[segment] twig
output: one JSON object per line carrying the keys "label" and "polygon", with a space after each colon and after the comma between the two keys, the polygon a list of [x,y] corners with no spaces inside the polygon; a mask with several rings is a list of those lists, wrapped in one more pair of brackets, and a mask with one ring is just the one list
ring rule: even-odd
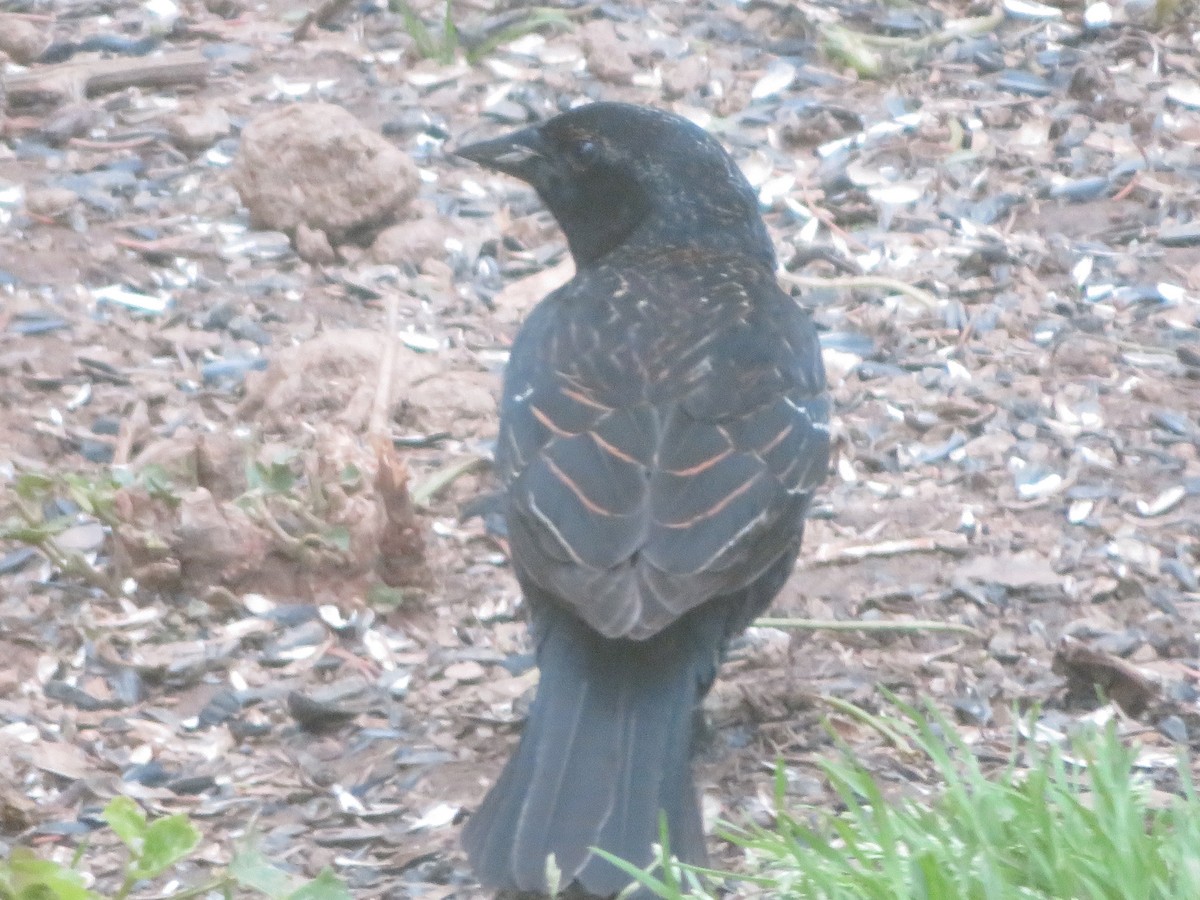
{"label": "twig", "polygon": [[828,287],[853,289],[858,288],[881,288],[908,295],[930,309],[936,308],[938,301],[933,294],[899,280],[882,276],[846,276],[827,278],[797,275],[786,271],[778,273],[782,279],[799,287],[824,288]]}
{"label": "twig", "polygon": [[[845,62],[862,76],[877,77],[901,69],[911,68],[918,56],[961,37],[991,32],[1005,20],[1002,12],[986,16],[953,20],[940,30],[918,38],[885,36],[856,30],[833,24],[818,27],[826,53]],[[882,56],[877,50],[887,55]]]}
{"label": "twig", "polygon": [[398,298],[393,292],[384,296],[385,316],[385,342],[381,359],[373,406],[368,425],[368,434],[386,440],[388,429],[387,424],[396,354],[398,323]]}
{"label": "twig", "polygon": [[914,751],[909,741],[896,729],[890,726],[882,717],[873,715],[850,702],[828,695],[818,695],[817,699],[841,713],[866,725],[881,735],[902,753],[906,755],[912,755]]}
{"label": "twig", "polygon": [[277,549],[289,558],[299,561],[307,560],[309,553],[309,545],[285,530],[268,506],[262,496],[251,493],[246,495],[246,504],[244,508],[251,517],[270,532],[277,542]]}
{"label": "twig", "polygon": [[438,470],[411,491],[411,499],[416,507],[425,507],[431,499],[460,477],[469,473],[484,469],[488,464],[488,460],[480,456],[472,456],[448,465]]}
{"label": "twig", "polygon": [[823,207],[809,195],[813,193],[806,189],[802,189],[801,198],[805,205],[813,214],[830,232],[838,237],[848,245],[862,252],[867,252],[869,247],[855,236],[838,225],[832,213]]}
{"label": "twig", "polygon": [[135,149],[149,145],[158,141],[158,137],[151,135],[144,135],[139,137],[116,141],[100,141],[76,137],[71,138],[67,143],[72,148],[88,150],[109,151],[113,152],[118,151]]}
{"label": "twig", "polygon": [[856,545],[831,549],[826,546],[821,547],[816,553],[803,558],[805,566],[824,565],[833,565],[860,561],[868,558],[889,557],[913,553],[926,553],[943,552],[960,556],[968,550],[969,543],[965,535],[953,533],[944,533],[934,536],[882,542],[868,545]]}
{"label": "twig", "polygon": [[139,399],[130,414],[122,420],[119,427],[116,445],[113,456],[112,465],[115,468],[127,466],[131,458],[133,445],[137,437],[144,429],[148,429],[150,425],[147,405],[145,399]]}
{"label": "twig", "polygon": [[59,102],[133,86],[159,87],[184,83],[203,83],[210,71],[210,61],[199,52],[189,50],[148,58],[127,58],[90,60],[66,63],[12,76],[5,83],[10,104],[29,104],[47,100]]}
{"label": "twig", "polygon": [[1130,179],[1131,180],[1110,199],[1113,201],[1118,201],[1126,199],[1139,184],[1139,173],[1135,172]]}
{"label": "twig", "polygon": [[156,256],[170,255],[197,258],[213,257],[215,254],[212,248],[198,245],[195,238],[189,235],[175,235],[147,241],[119,237],[112,240],[115,245],[143,255]]}
{"label": "twig", "polygon": [[956,633],[982,638],[980,632],[969,626],[959,623],[930,620],[882,620],[876,621],[809,619],[799,618],[773,618],[765,617],[755,620],[754,625],[758,627],[771,627],[790,630],[848,632],[873,632],[908,633],[912,632],[935,633]]}
{"label": "twig", "polygon": [[426,563],[424,531],[415,514],[416,503],[409,489],[410,475],[404,459],[398,454],[389,434],[389,416],[393,375],[395,369],[398,339],[398,297],[392,292],[384,297],[386,320],[386,339],[381,360],[373,407],[369,420],[367,442],[374,450],[377,466],[374,479],[374,487],[384,516],[385,526],[378,540],[378,549],[374,569],[380,580],[390,588],[428,586],[433,580]]}

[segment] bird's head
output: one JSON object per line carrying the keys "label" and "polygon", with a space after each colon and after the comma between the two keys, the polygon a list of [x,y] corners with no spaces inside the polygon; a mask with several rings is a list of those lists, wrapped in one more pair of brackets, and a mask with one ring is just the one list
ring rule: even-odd
{"label": "bird's head", "polygon": [[774,252],[758,210],[756,194],[729,155],[709,133],[683,118],[663,111],[623,103],[601,102],[582,106],[544,122],[501,137],[459,148],[457,155],[525,181],[535,189],[565,233],[577,266],[583,268],[597,262],[619,247],[637,248],[690,247],[743,251],[774,265]]}

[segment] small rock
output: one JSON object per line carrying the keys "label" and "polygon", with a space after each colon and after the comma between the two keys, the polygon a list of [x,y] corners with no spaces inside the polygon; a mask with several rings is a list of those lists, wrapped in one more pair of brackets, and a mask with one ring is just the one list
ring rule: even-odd
{"label": "small rock", "polygon": [[963,563],[957,572],[958,578],[989,584],[998,584],[1010,590],[1020,591],[1038,587],[1053,587],[1061,584],[1062,577],[1055,572],[1047,558],[1034,551],[1026,551],[1017,554],[998,556],[980,556]]}
{"label": "small rock", "polygon": [[234,338],[249,340],[260,346],[267,346],[272,342],[272,336],[258,322],[246,316],[239,316],[233,318],[228,324],[228,331]]}
{"label": "small rock", "polygon": [[295,229],[295,248],[298,255],[307,262],[318,265],[327,265],[336,261],[337,256],[325,232],[308,226],[305,222],[300,222]]}
{"label": "small rock", "polygon": [[580,31],[581,44],[589,71],[600,80],[616,84],[629,84],[637,70],[637,66],[625,45],[618,36],[612,23],[604,20],[595,20],[584,26]]}
{"label": "small rock", "polygon": [[71,526],[57,535],[56,543],[63,549],[84,553],[97,552],[104,544],[106,533],[104,527],[98,522],[90,521]]}
{"label": "small rock", "polygon": [[230,133],[232,125],[229,116],[222,107],[212,104],[205,104],[181,111],[167,122],[167,129],[173,143],[182,151],[194,153],[205,150]]}
{"label": "small rock", "polygon": [[404,263],[420,268],[429,258],[442,258],[445,254],[445,241],[451,232],[443,218],[413,220],[394,225],[380,232],[371,247],[371,257],[379,264],[395,264]]}
{"label": "small rock", "polygon": [[46,142],[52,146],[58,146],[65,143],[73,137],[84,135],[103,119],[103,111],[96,106],[86,102],[68,102],[62,104],[42,122],[39,130]]}
{"label": "small rock", "polygon": [[364,127],[345,109],[326,103],[305,103],[292,105],[257,116],[243,131],[240,148],[231,171],[231,180],[250,213],[252,226],[295,233],[300,224],[324,233],[330,244],[342,243],[351,232],[376,229],[391,223],[409,204],[420,185],[416,167],[409,157],[379,134]]}
{"label": "small rock", "polygon": [[1073,73],[1068,86],[1068,93],[1071,97],[1088,102],[1097,102],[1108,92],[1113,88],[1113,78],[1105,67],[1088,63],[1078,65]]}
{"label": "small rock", "polygon": [[1159,721],[1156,726],[1159,732],[1174,742],[1180,744],[1187,744],[1189,739],[1188,730],[1185,722],[1178,715],[1170,715]]}
{"label": "small rock", "polygon": [[50,43],[49,36],[32,23],[16,16],[0,14],[0,51],[6,53],[19,65],[29,65],[35,61]]}
{"label": "small rock", "polygon": [[178,795],[198,795],[217,786],[214,776],[208,775],[195,775],[177,778],[164,785],[168,790]]}
{"label": "small rock", "polygon": [[352,719],[357,714],[355,710],[309,696],[299,691],[290,691],[286,699],[288,711],[301,727],[310,730],[321,730],[325,728],[334,727]]}
{"label": "small rock", "polygon": [[1138,716],[1158,693],[1158,686],[1124,660],[1069,637],[1064,637],[1056,649],[1052,665],[1053,672],[1067,678],[1069,693],[1079,698],[1094,699],[1098,689],[1120,706],[1125,713],[1131,716]]}
{"label": "small rock", "polygon": [[211,308],[202,320],[201,328],[212,330],[223,330],[238,316],[238,307],[231,301],[224,301]]}
{"label": "small rock", "polygon": [[241,14],[246,5],[240,0],[204,0],[204,5],[207,11],[215,15],[228,19],[234,18]]}
{"label": "small rock", "polygon": [[47,186],[27,189],[25,197],[25,207],[28,213],[36,217],[48,219],[56,219],[68,213],[78,200],[78,196],[74,191],[61,187]]}
{"label": "small rock", "polygon": [[452,664],[445,669],[443,673],[446,678],[462,683],[474,683],[482,680],[486,673],[484,667],[477,662],[469,660]]}
{"label": "small rock", "polygon": [[991,656],[1002,663],[1013,663],[1020,660],[1023,655],[1017,647],[1015,638],[1010,632],[1002,631],[994,635],[988,642],[988,651]]}
{"label": "small rock", "polygon": [[663,76],[663,92],[669,97],[684,97],[701,88],[709,81],[709,67],[707,59],[698,55],[689,55],[672,67],[664,67]]}

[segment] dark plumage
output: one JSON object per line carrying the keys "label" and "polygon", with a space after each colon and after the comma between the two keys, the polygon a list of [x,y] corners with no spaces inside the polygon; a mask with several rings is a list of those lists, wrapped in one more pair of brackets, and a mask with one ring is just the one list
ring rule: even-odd
{"label": "dark plumage", "polygon": [[528,604],[542,679],[518,749],[464,830],[464,845],[479,880],[496,888],[545,891],[545,857],[553,853],[563,880],[601,897],[618,892],[630,879],[588,850],[595,845],[642,866],[650,862],[663,811],[674,851],[684,861],[705,861],[704,834],[690,769],[692,713],[711,685],[727,642],[765,609],[786,580],[799,549],[806,510],[828,467],[828,404],[819,346],[809,316],[776,284],[774,252],[752,190],[730,157],[710,135],[678,116],[625,104],[595,103],[502,138],[465,147],[458,154],[530,183],[563,227],[578,273],[531,312],[513,346],[504,382],[497,459],[514,568]]}

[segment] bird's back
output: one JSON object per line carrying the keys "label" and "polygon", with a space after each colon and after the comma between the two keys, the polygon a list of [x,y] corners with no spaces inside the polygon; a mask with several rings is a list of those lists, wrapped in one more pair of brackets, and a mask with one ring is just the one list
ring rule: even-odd
{"label": "bird's back", "polygon": [[509,527],[518,572],[568,605],[605,636],[648,637],[691,608],[748,584],[798,540],[803,514],[826,465],[828,404],[816,338],[809,315],[779,288],[773,273],[756,259],[671,248],[631,260],[616,257],[584,272],[545,300],[530,317],[515,343],[502,401],[498,469],[509,492]]}

